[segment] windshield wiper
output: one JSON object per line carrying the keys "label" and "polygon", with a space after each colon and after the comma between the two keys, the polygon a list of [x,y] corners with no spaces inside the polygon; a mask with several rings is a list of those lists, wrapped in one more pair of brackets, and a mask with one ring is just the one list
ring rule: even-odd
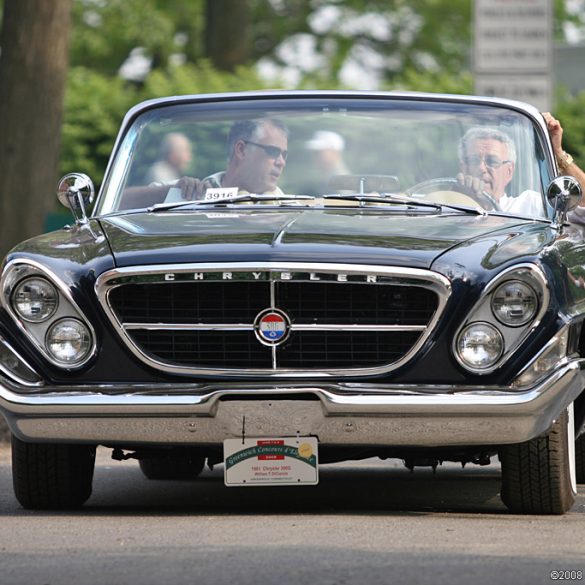
{"label": "windshield wiper", "polygon": [[426,207],[441,210],[444,208],[486,216],[487,212],[479,206],[476,208],[436,202],[430,202],[417,200],[412,198],[393,195],[337,194],[328,194],[321,196],[323,199],[352,200],[366,203],[367,202],[397,204],[410,206]]}
{"label": "windshield wiper", "polygon": [[372,202],[393,204],[412,205],[423,207],[430,207],[436,209],[440,209],[442,205],[438,203],[413,200],[409,198],[402,197],[394,195],[385,195],[359,194],[328,194],[320,196],[324,199],[345,200],[364,202]]}
{"label": "windshield wiper", "polygon": [[249,201],[254,202],[277,201],[286,201],[288,204],[294,201],[309,200],[314,200],[315,196],[304,195],[268,194],[242,194],[228,197],[224,197],[216,199],[212,199],[194,200],[170,203],[164,203],[156,204],[148,208],[148,212],[153,212],[169,210],[185,207],[190,205],[201,206],[207,205],[218,206],[224,205],[236,202],[244,202]]}

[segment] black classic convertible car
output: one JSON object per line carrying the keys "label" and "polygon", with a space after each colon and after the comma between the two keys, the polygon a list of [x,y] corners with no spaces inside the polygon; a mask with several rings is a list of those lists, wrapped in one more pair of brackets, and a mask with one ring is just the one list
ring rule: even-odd
{"label": "black classic convertible car", "polygon": [[14,490],[24,508],[68,508],[82,505],[91,495],[96,446],[111,448],[114,459],[136,458],[148,479],[195,479],[206,464],[222,464],[227,486],[305,485],[318,483],[320,464],[373,457],[402,459],[407,467],[436,466],[445,461],[476,464],[501,463],[501,500],[514,513],[559,514],[570,510],[585,473],[583,435],[585,420],[585,249],[583,228],[566,221],[582,196],[576,180],[559,175],[543,116],[527,104],[490,98],[439,95],[329,92],[267,92],[176,97],[145,102],[132,109],[124,120],[98,198],[88,176],[67,174],[59,184],[59,198],[75,215],[74,225],[29,240],[12,249],[3,263],[0,286],[0,409],[12,432]]}

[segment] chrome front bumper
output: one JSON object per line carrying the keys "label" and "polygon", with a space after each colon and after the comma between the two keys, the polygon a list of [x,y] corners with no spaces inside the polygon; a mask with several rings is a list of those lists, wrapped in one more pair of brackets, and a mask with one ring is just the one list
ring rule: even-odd
{"label": "chrome front bumper", "polygon": [[26,394],[5,378],[0,378],[0,411],[5,415],[12,432],[22,440],[36,442],[66,442],[129,445],[180,444],[187,445],[220,444],[226,438],[246,436],[255,437],[314,435],[325,445],[444,447],[492,445],[523,442],[546,432],[556,418],[581,392],[584,386],[584,360],[573,360],[533,387],[522,391],[490,387],[431,387],[365,384],[273,385],[269,386],[242,384],[216,385],[141,385],[74,387],[52,391],[45,387],[43,392],[29,389]]}

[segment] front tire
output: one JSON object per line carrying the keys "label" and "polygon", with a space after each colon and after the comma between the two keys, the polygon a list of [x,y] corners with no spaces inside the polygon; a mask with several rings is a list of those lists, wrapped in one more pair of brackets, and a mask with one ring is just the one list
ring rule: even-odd
{"label": "front tire", "polygon": [[47,509],[58,510],[80,508],[91,495],[95,460],[95,446],[84,445],[26,443],[12,435],[12,461],[13,485],[16,498],[25,509]]}
{"label": "front tire", "polygon": [[547,435],[523,443],[503,446],[499,452],[502,470],[502,483],[501,498],[511,512],[523,514],[563,514],[571,508],[575,501],[576,493],[573,409],[572,404],[554,423]]}
{"label": "front tire", "polygon": [[575,442],[576,469],[576,482],[579,484],[585,484],[585,434],[582,434]]}

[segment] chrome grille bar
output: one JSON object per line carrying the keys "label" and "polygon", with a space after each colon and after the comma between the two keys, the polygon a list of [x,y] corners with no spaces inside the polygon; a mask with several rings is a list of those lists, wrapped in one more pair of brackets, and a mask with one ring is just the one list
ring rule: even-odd
{"label": "chrome grille bar", "polygon": [[[254,331],[254,324],[163,324],[141,323],[125,323],[122,327],[126,330],[174,331],[173,330],[196,331],[211,330],[209,331],[224,330],[233,330]],[[391,331],[395,332],[400,331],[424,331],[427,327],[423,325],[413,325],[409,326],[395,325],[355,325],[333,324],[293,324],[289,328],[294,331]]]}

